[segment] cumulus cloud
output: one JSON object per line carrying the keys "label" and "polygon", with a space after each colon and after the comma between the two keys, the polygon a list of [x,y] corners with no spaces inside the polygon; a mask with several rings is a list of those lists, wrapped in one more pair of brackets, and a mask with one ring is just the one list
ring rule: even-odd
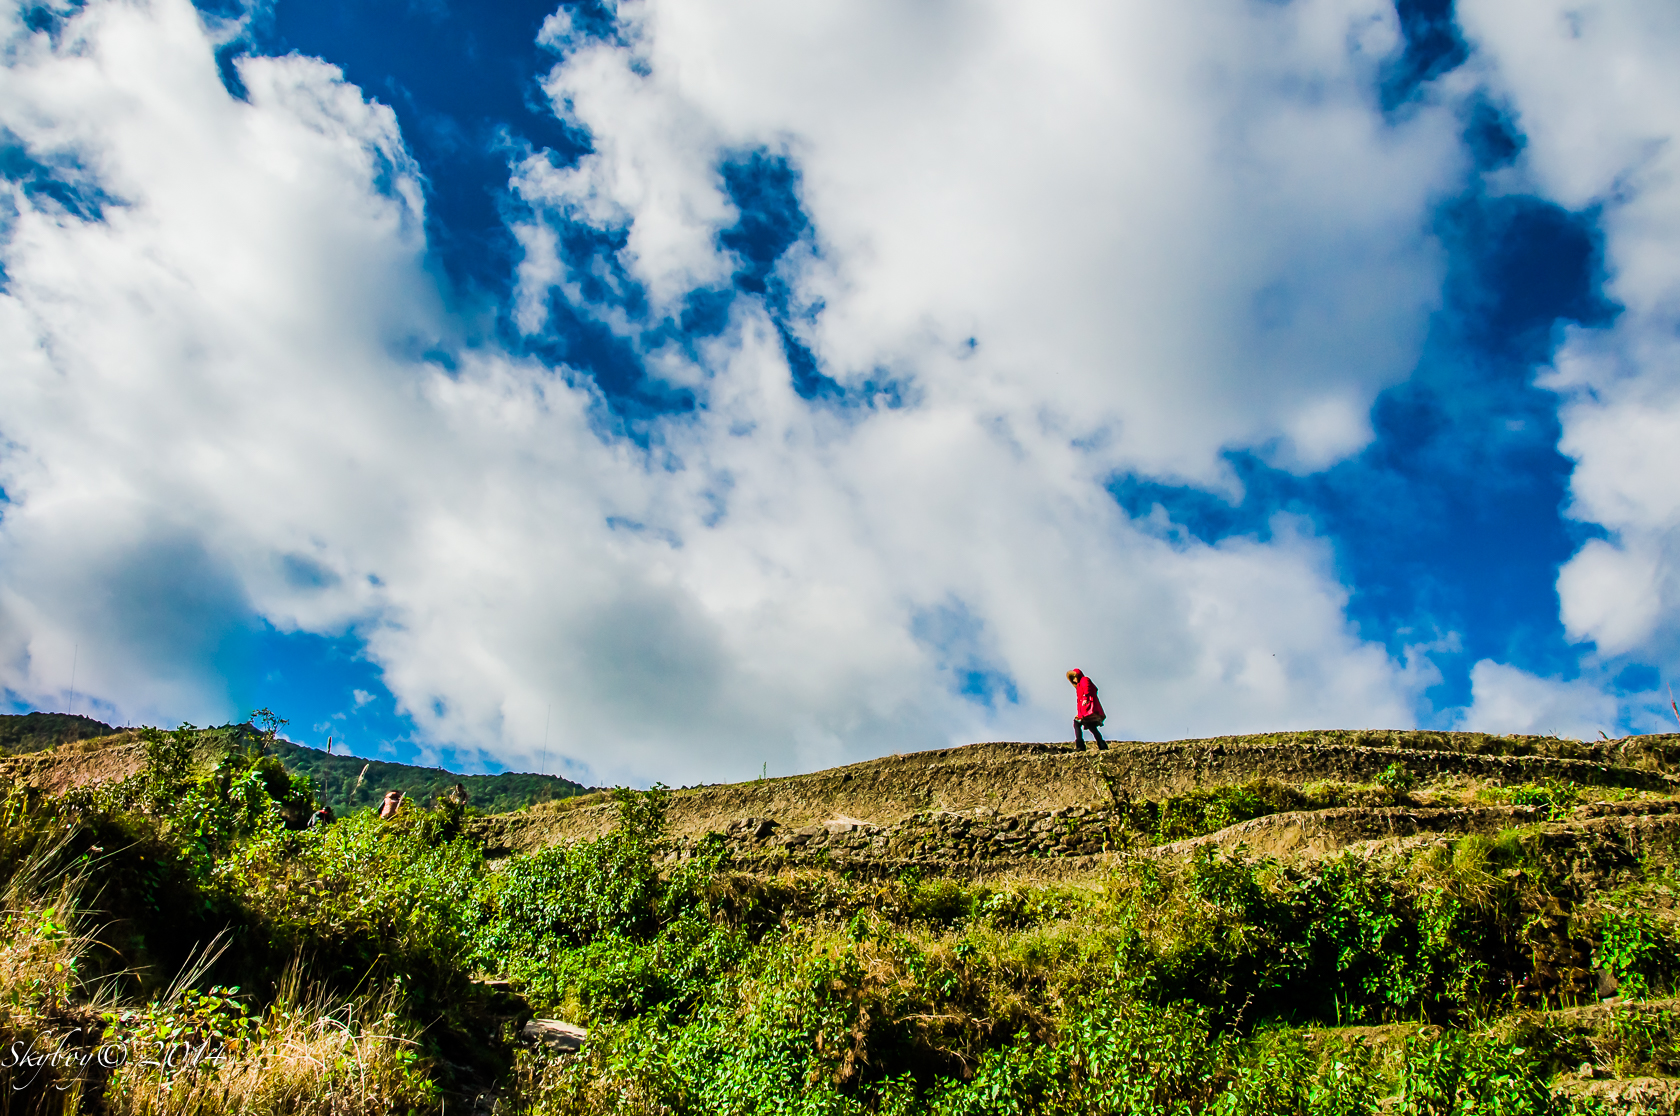
{"label": "cumulus cloud", "polygon": [[1616,321],[1602,330],[1572,330],[1543,383],[1563,395],[1561,449],[1575,460],[1569,514],[1605,529],[1609,537],[1587,541],[1559,574],[1562,618],[1572,638],[1591,642],[1606,659],[1632,655],[1663,664],[1671,675],[1680,665],[1680,376],[1680,108],[1680,89],[1672,79],[1672,61],[1680,47],[1680,11],[1667,4],[1531,4],[1497,0],[1466,0],[1459,8],[1468,34],[1480,46],[1490,80],[1508,93],[1528,143],[1523,159],[1506,174],[1506,189],[1537,191],[1575,210],[1596,210],[1604,239],[1605,291],[1623,308]]}
{"label": "cumulus cloud", "polygon": [[1597,739],[1599,733],[1613,731],[1619,716],[1617,700],[1588,680],[1569,681],[1542,677],[1490,660],[1481,660],[1472,669],[1473,703],[1459,716],[1459,729],[1502,734],[1556,735],[1578,739]]}
{"label": "cumulus cloud", "polygon": [[241,66],[251,103],[233,101],[222,88],[204,28],[188,5],[90,5],[54,39],[8,15],[3,124],[52,190],[8,182],[4,296],[0,301],[5,438],[0,627],[8,688],[33,697],[59,689],[58,646],[80,640],[84,685],[135,718],[208,717],[227,709],[226,689],[216,670],[216,647],[228,630],[264,614],[285,627],[331,624],[368,607],[368,584],[354,574],[356,544],[377,539],[393,517],[376,493],[421,433],[411,375],[389,353],[432,328],[430,287],[422,271],[419,185],[389,110],[368,102],[331,67],[309,58],[251,59]]}
{"label": "cumulus cloud", "polygon": [[[80,642],[85,686],[127,719],[217,719],[230,714],[216,640],[244,624],[360,636],[424,741],[533,767],[549,707],[551,749],[589,779],[714,779],[991,736],[1064,734],[1072,702],[1061,672],[1077,663],[1101,682],[1115,735],[1145,737],[1321,725],[1410,724],[1428,665],[1397,662],[1352,629],[1329,548],[1308,523],[1279,517],[1267,540],[1198,544],[1122,514],[1104,487],[1119,469],[1219,480],[1222,447],[1260,446],[1288,468],[1314,469],[1362,445],[1371,395],[1409,372],[1441,267],[1426,232],[1431,204],[1461,171],[1452,106],[1424,104],[1392,121],[1375,104],[1376,69],[1398,44],[1392,10],[1359,0],[1223,6],[1217,14],[1075,5],[956,9],[703,3],[626,5],[623,41],[587,40],[557,21],[545,32],[561,57],[544,88],[594,140],[594,153],[563,169],[539,153],[512,168],[522,250],[512,321],[540,336],[558,299],[633,344],[657,374],[697,392],[697,409],[652,419],[637,441],[614,435],[606,400],[580,368],[551,369],[478,338],[439,299],[425,258],[422,181],[390,113],[317,59],[250,57],[238,63],[248,102],[221,88],[207,30],[183,0],[94,1],[50,37],[8,10],[0,119],[53,190],[9,185],[1,319],[0,683],[27,700],[51,700],[65,649]],[[656,327],[699,288],[726,289],[741,261],[718,238],[737,218],[720,165],[758,148],[790,156],[810,225],[776,266],[791,310],[742,295],[710,335],[667,345]],[[795,391],[781,331],[793,329],[839,385],[897,379],[904,404],[815,404]],[[623,235],[608,252],[568,258],[560,239],[576,227]]]}
{"label": "cumulus cloud", "polygon": [[[1277,8],[1231,3],[1212,13],[1067,3],[1025,8],[1004,3],[928,11],[892,5],[817,4],[792,12],[772,3],[623,4],[626,43],[550,39],[571,52],[546,82],[551,98],[596,138],[597,151],[573,171],[527,174],[527,197],[586,213],[636,214],[624,260],[660,304],[679,297],[716,267],[717,149],[767,143],[793,152],[819,240],[813,253],[790,260],[791,281],[823,309],[809,335],[830,374],[845,380],[911,369],[926,390],[1011,414],[1040,409],[1073,438],[1105,438],[1104,465],[1214,479],[1221,446],[1282,440],[1280,459],[1316,468],[1357,449],[1370,437],[1364,416],[1374,392],[1409,375],[1439,284],[1439,253],[1427,233],[1429,205],[1463,170],[1453,113],[1429,107],[1396,126],[1374,109],[1376,69],[1399,45],[1394,11],[1382,3],[1319,0]],[[979,343],[975,361],[940,360],[971,337]]]}

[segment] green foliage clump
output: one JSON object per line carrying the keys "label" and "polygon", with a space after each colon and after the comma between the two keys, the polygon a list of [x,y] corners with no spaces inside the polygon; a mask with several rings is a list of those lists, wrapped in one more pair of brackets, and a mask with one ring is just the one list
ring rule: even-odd
{"label": "green foliage clump", "polygon": [[1343,806],[1387,807],[1402,802],[1415,781],[1401,765],[1393,765],[1369,785],[1321,782],[1298,788],[1274,778],[1256,778],[1243,783],[1201,788],[1159,800],[1119,801],[1119,826],[1157,844],[1205,835],[1254,818],[1298,810],[1315,810]]}
{"label": "green foliage clump", "polygon": [[1307,801],[1300,791],[1278,780],[1261,778],[1244,783],[1202,788],[1160,800],[1120,801],[1120,826],[1160,843],[1206,834],[1259,816],[1303,808]]}
{"label": "green foliage clump", "polygon": [[1417,784],[1417,778],[1404,764],[1396,761],[1375,776],[1373,781],[1378,785],[1401,794],[1409,792]]}
{"label": "green foliage clump", "polygon": [[602,839],[573,846],[557,846],[516,860],[484,882],[474,898],[473,962],[524,981],[538,1004],[572,1005],[594,1016],[625,1017],[657,1008],[686,1005],[738,959],[745,941],[740,930],[714,920],[708,888],[725,855],[721,843],[702,848],[697,856],[672,868],[658,863],[670,848],[664,832],[668,790],[659,785],[647,793],[618,791],[619,825]]}
{"label": "green foliage clump", "polygon": [[1156,838],[1163,842],[1204,834],[1264,815],[1302,808],[1306,801],[1299,791],[1279,781],[1261,779],[1238,785],[1219,786],[1163,800],[1154,826]]}
{"label": "green foliage clump", "polygon": [[1177,878],[1164,879],[1159,867],[1143,861],[1121,885],[1129,895],[1120,903],[1121,946],[1126,962],[1155,1000],[1191,999],[1224,1011],[1245,1004],[1262,1016],[1304,1017],[1347,1023],[1424,1017],[1454,1020],[1472,1014],[1496,1000],[1522,963],[1514,918],[1501,917],[1513,898],[1511,882],[1487,889],[1419,866],[1408,877],[1353,856],[1336,857],[1307,872],[1202,846]]}
{"label": "green foliage clump", "polygon": [[1579,1102],[1568,1102],[1554,1096],[1542,1075],[1537,1073],[1525,1047],[1506,1047],[1480,1036],[1448,1033],[1431,1040],[1409,1036],[1405,1045],[1399,1111],[1409,1116],[1456,1116],[1461,1113],[1508,1113],[1514,1116],[1546,1116],[1580,1107]]}
{"label": "green foliage clump", "polygon": [[150,727],[139,729],[139,736],[145,755],[145,764],[141,776],[143,804],[154,811],[166,808],[176,800],[188,784],[197,736],[191,725],[184,725],[171,733]]}
{"label": "green foliage clump", "polygon": [[249,1003],[241,997],[238,986],[211,985],[208,989],[185,988],[171,998],[152,1001],[142,1007],[102,1012],[107,1041],[117,1040],[163,1058],[198,1058],[240,1048],[263,1037],[262,1021],[252,1014]]}
{"label": "green foliage clump", "polygon": [[1541,783],[1531,783],[1500,789],[1495,795],[1512,805],[1527,806],[1539,806],[1545,808],[1549,820],[1561,820],[1580,797],[1580,787],[1567,781],[1554,780]]}
{"label": "green foliage clump", "polygon": [[239,917],[251,929],[238,944],[268,968],[280,967],[291,955],[306,954],[317,977],[346,992],[367,981],[400,980],[412,1010],[441,1009],[465,992],[466,974],[463,966],[470,944],[463,924],[482,874],[482,851],[464,840],[426,841],[426,811],[414,810],[403,825],[384,821],[364,812],[325,827],[296,832],[275,825],[247,839],[218,861],[207,883],[239,908]]}
{"label": "green foliage clump", "polygon": [[[803,981],[753,999],[744,1019],[704,1015],[679,1030],[646,1019],[611,1029],[578,1060],[527,1069],[524,1112],[589,1113],[631,1110],[707,1113],[895,1113],[904,1116],[1022,1116],[1123,1113],[1240,1116],[1372,1116],[1382,1110],[1421,1116],[1490,1112],[1538,1116],[1591,1111],[1589,1104],[1559,1096],[1547,1085],[1551,1070],[1544,1056],[1488,1033],[1447,1032],[1429,1039],[1413,1034],[1388,1057],[1358,1040],[1313,1042],[1309,1033],[1287,1027],[1265,1027],[1248,1034],[1218,1028],[1205,1011],[1185,1005],[1151,1005],[1109,988],[1069,1005],[1050,1030],[1040,1033],[1022,1031],[983,1051],[965,1072],[932,1072],[928,1065],[877,1063],[878,1050],[858,1043],[859,1016],[832,1010],[833,996]],[[833,969],[808,974],[836,978]]]}
{"label": "green foliage clump", "polygon": [[1595,964],[1614,973],[1622,991],[1631,996],[1642,997],[1652,994],[1657,988],[1672,988],[1676,974],[1675,942],[1646,915],[1636,910],[1605,910],[1599,920],[1599,943]]}

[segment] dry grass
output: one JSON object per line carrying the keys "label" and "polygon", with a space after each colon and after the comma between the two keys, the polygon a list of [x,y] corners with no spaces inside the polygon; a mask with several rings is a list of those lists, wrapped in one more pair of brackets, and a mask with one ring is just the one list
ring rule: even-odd
{"label": "dry grass", "polygon": [[98,1092],[103,1074],[96,1057],[100,1011],[115,1004],[120,973],[97,980],[83,979],[85,961],[103,947],[89,913],[78,905],[82,875],[63,869],[64,845],[42,843],[22,859],[3,892],[4,911],[0,921],[0,1040],[0,1114],[69,1114],[83,1111],[85,1097]]}
{"label": "dry grass", "polygon": [[202,994],[193,992],[217,957],[216,943],[193,957],[159,1000],[143,1005],[122,1002],[118,993],[130,973],[105,971],[92,977],[104,947],[94,913],[79,905],[84,874],[65,863],[63,843],[43,843],[21,859],[0,899],[0,1116],[66,1116],[94,1110],[117,1116],[207,1116],[225,1114],[325,1116],[438,1112],[442,1105],[412,1036],[404,1033],[389,997],[332,1002],[319,993],[304,990],[296,965],[287,975],[272,1006],[255,1018],[223,997],[219,1011],[204,1011]]}
{"label": "dry grass", "polygon": [[331,1002],[320,991],[303,991],[296,966],[288,974],[274,1003],[253,1025],[238,1032],[172,1048],[164,1057],[156,1047],[142,1056],[138,1049],[112,1076],[103,1102],[109,1116],[361,1116],[365,1114],[436,1112],[442,1106],[414,1040],[403,1032],[390,998]]}

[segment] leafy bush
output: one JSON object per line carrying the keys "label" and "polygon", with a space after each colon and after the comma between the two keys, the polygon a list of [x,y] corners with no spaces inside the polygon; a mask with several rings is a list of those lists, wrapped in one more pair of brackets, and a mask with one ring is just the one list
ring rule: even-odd
{"label": "leafy bush", "polygon": [[1417,778],[1403,763],[1396,761],[1375,776],[1373,781],[1378,785],[1401,794],[1408,792],[1417,784]]}
{"label": "leafy bush", "polygon": [[1518,922],[1510,906],[1515,883],[1502,878],[1487,886],[1418,869],[1410,878],[1355,856],[1333,857],[1308,871],[1203,846],[1178,875],[1165,875],[1152,866],[1120,880],[1121,957],[1151,998],[1162,1003],[1185,997],[1232,1014],[1246,1004],[1253,1018],[1284,1017],[1351,1023],[1425,1017],[1452,1020],[1471,1015],[1496,1001],[1512,970],[1526,967]]}
{"label": "leafy bush", "polygon": [[238,942],[248,955],[268,968],[281,968],[294,953],[305,952],[318,979],[346,992],[367,980],[401,980],[409,1009],[440,1011],[464,993],[470,942],[466,925],[482,871],[482,852],[460,839],[429,846],[412,827],[390,824],[365,811],[327,827],[297,832],[273,826],[247,839],[218,863],[210,875],[213,886],[239,906],[239,917],[249,929]]}
{"label": "leafy bush", "polygon": [[1458,1116],[1463,1113],[1486,1112],[1524,1116],[1543,1116],[1576,1110],[1578,1104],[1555,1097],[1528,1051],[1488,1041],[1487,1037],[1448,1033],[1429,1041],[1410,1036],[1405,1045],[1399,1111],[1407,1116]]}
{"label": "leafy bush", "polygon": [[1580,788],[1571,783],[1555,780],[1543,783],[1529,784],[1503,789],[1503,799],[1513,805],[1545,807],[1549,820],[1560,820],[1567,814],[1568,810],[1579,798]]}
{"label": "leafy bush", "polygon": [[600,839],[573,846],[557,846],[512,860],[505,869],[484,879],[474,895],[473,964],[523,980],[539,1004],[573,1003],[590,1016],[625,1017],[662,1005],[693,1003],[702,988],[732,964],[746,944],[742,931],[714,921],[710,892],[713,876],[727,855],[717,841],[678,866],[662,867],[659,859],[670,850],[664,834],[668,790],[658,785],[649,792],[617,791],[619,826]]}
{"label": "leafy bush", "polygon": [[1621,989],[1626,995],[1643,998],[1658,988],[1671,986],[1674,973],[1674,944],[1641,912],[1609,910],[1602,913],[1599,924],[1600,938],[1595,965],[1613,972]]}

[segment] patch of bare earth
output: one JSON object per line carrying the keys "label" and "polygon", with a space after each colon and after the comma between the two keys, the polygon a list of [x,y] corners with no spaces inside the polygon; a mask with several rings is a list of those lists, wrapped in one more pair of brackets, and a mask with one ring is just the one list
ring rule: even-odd
{"label": "patch of bare earth", "polygon": [[0,776],[15,786],[27,786],[52,795],[60,795],[72,789],[119,781],[141,772],[145,759],[144,749],[134,732],[122,732],[109,736],[64,743],[44,751],[0,758]]}

